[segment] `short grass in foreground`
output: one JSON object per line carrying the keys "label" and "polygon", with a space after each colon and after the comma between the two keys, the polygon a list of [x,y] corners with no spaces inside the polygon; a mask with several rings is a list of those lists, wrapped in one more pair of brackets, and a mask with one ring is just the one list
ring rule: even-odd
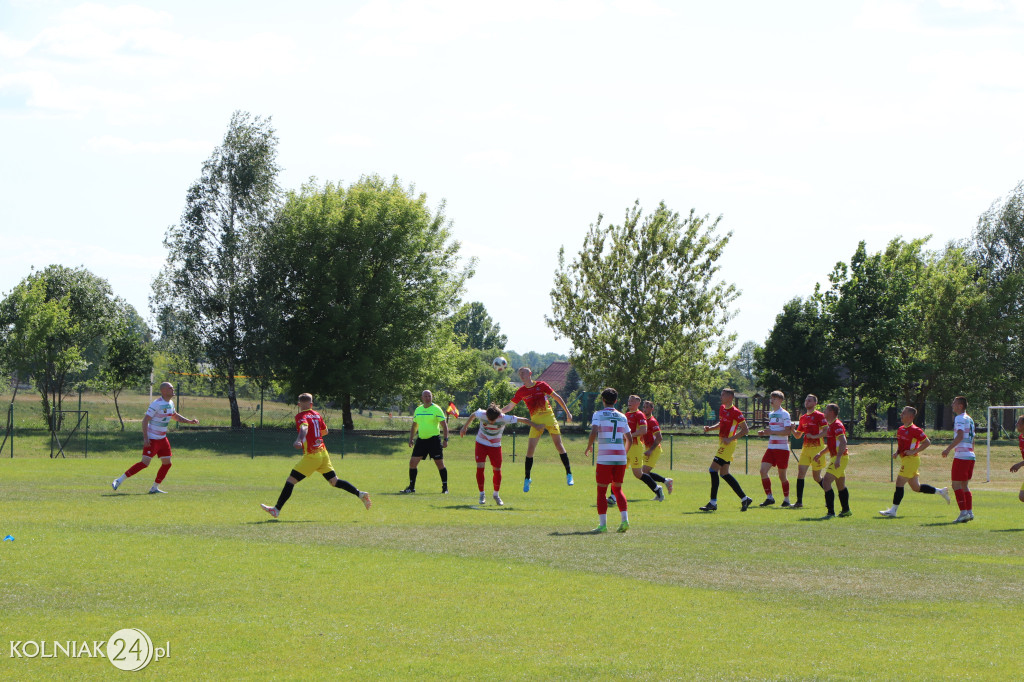
{"label": "short grass in foreground", "polygon": [[[957,510],[937,497],[908,493],[896,520],[876,516],[891,500],[891,484],[851,480],[853,518],[824,521],[821,491],[809,485],[805,510],[753,509],[745,513],[724,485],[717,514],[696,513],[708,494],[706,473],[678,473],[675,494],[658,504],[637,480],[626,480],[632,527],[627,534],[590,535],[595,523],[593,469],[579,462],[571,489],[548,446],[539,456],[532,492],[523,494],[521,462],[507,464],[501,509],[489,502],[480,508],[470,461],[450,463],[452,495],[441,496],[435,467],[423,463],[416,496],[403,496],[407,459],[355,456],[336,461],[340,475],[374,494],[372,510],[315,477],[298,485],[279,521],[272,521],[257,505],[274,502],[292,461],[286,458],[180,457],[165,484],[168,495],[145,495],[156,469],[148,469],[114,494],[108,484],[132,459],[128,457],[82,460],[0,459],[0,535],[12,534],[16,541],[0,543],[2,618],[0,678],[106,678],[116,671],[98,659],[11,659],[6,640],[105,640],[118,628],[141,627],[158,643],[171,642],[171,657],[151,664],[144,674],[172,678],[297,679],[332,678],[507,679],[690,678],[751,679],[1015,679],[1024,674],[1024,662],[1016,645],[1022,621],[1024,509],[1013,492],[975,487],[976,522],[951,526]],[[757,502],[763,498],[757,476],[738,477]],[[949,474],[936,466],[933,480]]]}

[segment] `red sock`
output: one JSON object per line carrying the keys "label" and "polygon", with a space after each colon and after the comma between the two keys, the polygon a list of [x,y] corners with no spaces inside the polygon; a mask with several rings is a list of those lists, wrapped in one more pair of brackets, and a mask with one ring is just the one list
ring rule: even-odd
{"label": "red sock", "polygon": [[148,465],[142,462],[138,462],[130,467],[125,473],[125,477],[129,478],[146,468]]}
{"label": "red sock", "polygon": [[957,503],[960,510],[962,511],[966,509],[966,502],[965,495],[964,491],[960,489],[956,489],[954,492]]}
{"label": "red sock", "polygon": [[501,470],[496,468],[493,472],[493,488],[496,493],[498,490],[499,492],[502,478]]}
{"label": "red sock", "polygon": [[762,478],[762,484],[764,489],[767,496],[772,496],[772,492],[771,483],[768,478]]}
{"label": "red sock", "polygon": [[619,511],[627,511],[627,501],[620,487],[613,488],[613,493],[615,497]]}
{"label": "red sock", "polygon": [[484,489],[485,475],[484,470],[481,466],[476,469],[476,479],[478,486],[479,492],[483,493]]}
{"label": "red sock", "polygon": [[606,498],[607,486],[599,486],[597,488],[597,509],[599,514],[606,514],[608,509],[608,503]]}
{"label": "red sock", "polygon": [[162,464],[159,470],[155,479],[155,484],[161,484],[172,465],[170,461],[166,461],[168,462]]}
{"label": "red sock", "polygon": [[973,509],[973,497],[972,493],[968,490],[964,491],[965,503],[965,507],[968,511]]}
{"label": "red sock", "polygon": [[784,496],[788,498],[790,490],[790,485],[788,480],[785,480],[787,481],[782,482],[782,488]]}

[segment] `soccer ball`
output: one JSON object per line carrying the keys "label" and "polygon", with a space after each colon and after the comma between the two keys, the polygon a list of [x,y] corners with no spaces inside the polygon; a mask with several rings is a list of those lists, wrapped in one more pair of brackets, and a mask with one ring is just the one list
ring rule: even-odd
{"label": "soccer ball", "polygon": [[496,357],[492,362],[492,366],[495,370],[500,372],[505,370],[508,364],[507,360],[503,357]]}

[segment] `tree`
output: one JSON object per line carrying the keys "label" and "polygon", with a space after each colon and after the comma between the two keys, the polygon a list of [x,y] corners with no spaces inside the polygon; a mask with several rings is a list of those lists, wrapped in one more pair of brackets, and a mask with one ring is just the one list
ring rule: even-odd
{"label": "tree", "polygon": [[795,298],[784,304],[782,312],[776,317],[775,324],[762,348],[754,348],[753,352],[757,375],[757,383],[769,390],[781,390],[790,397],[790,405],[802,405],[802,400],[809,392],[823,397],[838,386],[835,370],[838,359],[832,349],[830,324],[824,313],[819,299],[813,297],[806,299]]}
{"label": "tree", "polygon": [[133,307],[123,302],[119,302],[105,346],[102,365],[93,385],[101,391],[110,394],[114,401],[115,409],[122,431],[124,431],[124,422],[120,412],[118,400],[121,392],[126,388],[139,385],[148,379],[153,368],[153,352],[149,329]]}
{"label": "tree", "polygon": [[664,403],[682,387],[709,384],[716,368],[725,364],[733,337],[721,333],[730,316],[729,305],[738,297],[734,286],[715,280],[721,265],[717,264],[732,233],[718,234],[719,219],[696,216],[693,210],[684,219],[661,203],[652,215],[644,216],[638,202],[626,212],[623,224],[603,226],[603,215],[591,225],[578,256],[567,265],[563,246],[551,294],[553,313],[545,321],[561,337],[567,337],[574,346],[569,358],[587,387],[614,386],[623,395],[636,393]]}
{"label": "tree", "polygon": [[478,302],[464,303],[461,308],[455,313],[453,325],[454,332],[462,338],[461,346],[465,349],[494,350],[498,351],[503,350],[507,341],[507,337],[500,333],[500,325],[495,323],[487,312],[483,303]]}
{"label": "tree", "polygon": [[102,354],[103,344],[115,313],[115,303],[109,284],[84,268],[72,269],[57,264],[28,276],[17,285],[0,304],[0,363],[8,373],[16,373],[22,379],[31,378],[41,397],[44,421],[53,433],[61,426],[55,414],[61,412],[63,396],[77,383],[88,380],[96,371]]}
{"label": "tree", "polygon": [[295,392],[306,391],[341,403],[345,428],[352,428],[351,411],[353,401],[366,405],[412,400],[425,388],[469,388],[479,351],[462,351],[451,316],[459,309],[462,288],[474,264],[459,268],[459,243],[451,240],[442,205],[435,214],[428,208],[426,195],[401,187],[397,178],[389,182],[371,175],[346,188],[329,183],[321,187],[312,181],[296,193],[289,193],[281,214],[265,240],[258,295],[277,309],[270,335],[279,372]]}
{"label": "tree", "polygon": [[742,376],[746,383],[748,388],[754,388],[756,384],[756,372],[757,366],[756,355],[760,347],[755,341],[747,341],[742,344],[734,362],[735,366]]}
{"label": "tree", "polygon": [[257,361],[246,356],[247,348],[262,347],[247,343],[247,337],[263,309],[255,307],[252,294],[260,245],[279,201],[276,156],[277,137],[269,119],[255,118],[244,112],[235,112],[223,141],[204,164],[200,178],[189,188],[181,224],[168,229],[164,243],[168,251],[166,269],[154,284],[153,309],[159,319],[175,321],[174,332],[193,338],[181,341],[178,346],[196,348],[226,383],[232,427],[241,427],[236,391],[236,376],[244,367]]}

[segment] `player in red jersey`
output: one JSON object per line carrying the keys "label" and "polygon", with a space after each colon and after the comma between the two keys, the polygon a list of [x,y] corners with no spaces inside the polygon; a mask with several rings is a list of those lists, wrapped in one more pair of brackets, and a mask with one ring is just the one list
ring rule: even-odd
{"label": "player in red jersey", "polygon": [[809,468],[812,472],[813,480],[821,486],[825,464],[819,460],[814,462],[814,457],[821,448],[821,436],[827,428],[827,421],[823,413],[816,409],[818,402],[817,396],[809,393],[805,399],[805,414],[800,416],[797,429],[792,434],[795,438],[803,440],[798,462],[797,501],[792,508],[803,508],[802,502],[806,476]]}
{"label": "player in red jersey", "polygon": [[645,412],[640,409],[641,399],[636,395],[630,395],[627,402],[626,416],[630,427],[632,444],[628,452],[628,463],[633,475],[647,485],[655,495],[656,501],[663,501],[665,497],[663,489],[650,474],[644,471],[644,461],[646,446],[644,442],[650,432],[648,418]]}
{"label": "player in red jersey", "polygon": [[720,478],[725,481],[741,499],[741,511],[746,511],[753,500],[745,494],[737,480],[728,472],[738,439],[747,435],[748,429],[743,412],[734,405],[735,391],[731,388],[724,388],[721,393],[721,403],[719,411],[719,421],[712,425],[704,426],[704,432],[707,433],[717,428],[719,432],[719,445],[708,471],[711,477],[711,494],[709,503],[699,508],[700,511],[712,512],[717,510],[717,495]]}
{"label": "player in red jersey", "polygon": [[845,473],[849,458],[845,426],[838,418],[840,408],[834,403],[830,403],[826,407],[824,412],[829,425],[826,434],[826,446],[816,455],[815,459],[820,459],[827,451],[830,459],[823,481],[823,486],[827,511],[826,518],[832,518],[836,516],[834,509],[835,493],[832,489],[832,482],[836,483],[839,497],[842,507],[839,517],[849,517],[853,515],[849,507],[849,493],[846,483],[846,477]]}
{"label": "player in red jersey", "polygon": [[652,470],[657,464],[663,451],[662,445],[663,439],[659,423],[653,415],[654,404],[651,400],[643,401],[641,408],[647,419],[647,430],[644,442],[645,447],[643,473],[650,475],[655,482],[662,484],[670,495],[673,491],[673,479],[664,477]]}
{"label": "player in red jersey", "polygon": [[912,491],[927,494],[940,494],[949,505],[950,499],[947,488],[936,488],[930,485],[920,483],[919,477],[920,453],[931,445],[931,441],[922,428],[913,423],[918,411],[913,406],[906,406],[901,413],[902,424],[897,431],[897,451],[892,455],[893,459],[900,457],[901,467],[895,483],[896,487],[893,498],[893,503],[891,509],[879,511],[881,515],[887,517],[896,517],[898,508],[904,496],[904,486],[909,482]]}
{"label": "player in red jersey", "polygon": [[303,456],[298,465],[291,471],[277,502],[273,507],[263,504],[259,505],[274,518],[278,518],[281,509],[291,495],[294,485],[316,471],[321,473],[330,485],[339,488],[359,497],[368,510],[371,505],[370,493],[360,491],[348,482],[337,477],[323,440],[328,433],[327,427],[321,415],[312,408],[312,394],[304,393],[298,397],[298,413],[295,418],[296,427],[298,434],[293,444],[294,448],[303,450]]}
{"label": "player in red jersey", "polygon": [[563,399],[545,382],[532,380],[532,369],[523,366],[518,373],[523,385],[515,393],[510,403],[501,409],[503,413],[508,413],[520,402],[525,401],[531,420],[540,426],[531,427],[525,461],[525,477],[523,491],[530,492],[533,458],[538,443],[545,430],[549,433],[565,469],[567,485],[572,486],[574,482],[569,459],[562,443],[559,427],[552,408],[548,400],[548,395],[559,404],[565,413],[567,422],[572,421],[572,416]]}
{"label": "player in red jersey", "polygon": [[[1015,473],[1024,466],[1024,416],[1020,416],[1017,420],[1015,425],[1016,431],[1018,434],[1018,442],[1023,461],[1018,462],[1011,466],[1010,471]],[[1024,486],[1023,484],[1019,496],[1019,500],[1024,503]]]}

